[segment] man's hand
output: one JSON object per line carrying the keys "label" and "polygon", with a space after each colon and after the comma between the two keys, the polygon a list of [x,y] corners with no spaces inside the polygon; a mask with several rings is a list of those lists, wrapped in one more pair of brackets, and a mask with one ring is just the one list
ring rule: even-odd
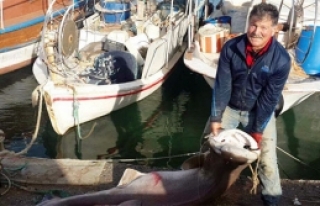
{"label": "man's hand", "polygon": [[215,136],[216,136],[221,132],[222,128],[221,127],[221,123],[219,122],[212,122],[211,125],[211,133]]}
{"label": "man's hand", "polygon": [[259,150],[261,147],[262,137],[262,133],[261,133],[256,132],[254,133],[249,134],[254,138],[258,145]]}

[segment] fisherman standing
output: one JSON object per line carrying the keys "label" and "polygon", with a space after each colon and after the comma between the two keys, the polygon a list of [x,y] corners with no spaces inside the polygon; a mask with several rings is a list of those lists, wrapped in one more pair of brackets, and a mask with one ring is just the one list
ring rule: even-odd
{"label": "fisherman standing", "polygon": [[254,6],[250,13],[247,31],[247,33],[227,41],[221,51],[215,83],[212,95],[211,126],[211,131],[214,135],[218,134],[221,128],[226,129],[236,128],[241,124],[246,132],[250,134],[256,141],[261,149],[261,158],[259,166],[258,174],[262,184],[262,193],[261,197],[264,205],[277,205],[282,192],[277,162],[276,148],[277,138],[275,117],[274,112],[289,74],[291,64],[289,55],[283,46],[273,37],[277,29],[279,15],[279,11],[273,4],[261,3]]}

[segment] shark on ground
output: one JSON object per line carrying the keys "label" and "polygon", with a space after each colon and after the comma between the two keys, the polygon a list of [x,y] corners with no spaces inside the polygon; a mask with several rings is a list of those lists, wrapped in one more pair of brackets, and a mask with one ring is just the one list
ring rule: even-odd
{"label": "shark on ground", "polygon": [[210,136],[207,141],[209,150],[187,159],[182,165],[182,170],[172,171],[156,171],[145,174],[135,170],[127,169],[120,180],[119,185],[111,189],[87,194],[77,195],[65,198],[46,201],[39,204],[38,206],[73,206],[77,205],[81,206],[102,205],[119,205],[123,206],[128,205],[133,206],[137,205],[141,206],[163,206],[202,205],[211,203],[217,198],[221,196],[237,179],[242,171],[252,162],[257,159],[260,151],[249,149],[257,146],[255,142],[251,136],[237,129],[223,131],[216,137]]}

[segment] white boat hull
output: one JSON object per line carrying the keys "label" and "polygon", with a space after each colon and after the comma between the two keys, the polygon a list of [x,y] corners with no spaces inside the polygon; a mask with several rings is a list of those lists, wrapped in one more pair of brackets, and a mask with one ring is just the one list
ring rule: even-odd
{"label": "white boat hull", "polygon": [[[131,20],[135,23],[138,33],[129,35],[128,31],[121,30],[121,25],[116,23],[114,28],[102,21],[98,13],[87,18],[84,22],[84,28],[77,32],[70,20],[60,25],[67,25],[71,31],[62,29],[58,31],[65,32],[69,36],[78,38],[77,41],[65,41],[50,34],[57,33],[50,24],[51,15],[47,14],[46,20],[48,24],[42,31],[47,34],[42,40],[42,53],[33,65],[33,72],[40,86],[37,88],[43,95],[51,123],[56,133],[64,134],[69,128],[108,114],[145,98],[158,89],[169,75],[175,65],[186,49],[186,45],[183,41],[188,25],[188,18],[184,11],[180,10],[169,18],[164,18],[173,22],[160,34],[160,27],[156,21],[160,20],[156,12],[151,19],[137,20],[137,16],[131,16]],[[126,61],[121,57],[112,60],[102,66],[101,55],[106,55],[110,58],[115,49],[118,53],[129,55],[136,61],[137,66],[128,64],[135,64],[134,61]],[[109,76],[97,77],[97,73],[90,77],[83,71],[90,72],[99,69],[109,72],[112,64],[115,80]],[[127,71],[134,76],[121,80],[121,71]],[[64,48],[68,55],[60,51],[59,42],[64,42],[66,46]],[[68,19],[73,7],[69,7],[63,19]],[[95,5],[96,9],[105,6],[103,1]],[[141,46],[145,49],[146,53],[140,51]],[[126,50],[122,50],[119,45],[125,46]],[[47,44],[44,42],[54,42],[58,44]],[[99,58],[99,65],[93,63]],[[65,60],[60,63],[57,57]],[[120,63],[124,63],[116,66],[115,62]],[[66,62],[74,66],[69,67]],[[67,47],[72,48],[70,53]],[[155,34],[159,35],[153,39]],[[105,8],[100,11],[105,12]],[[78,47],[77,51],[73,50]],[[58,45],[58,49],[54,46]],[[101,78],[105,80],[101,82]]]}
{"label": "white boat hull", "polygon": [[[59,134],[63,134],[70,128],[77,125],[108,114],[111,112],[122,108],[145,98],[151,94],[161,86],[172,70],[172,69],[183,53],[186,47],[185,43],[175,54],[169,62],[168,67],[164,67],[149,78],[134,80],[136,81],[121,84],[101,85],[90,85],[86,84],[70,85],[55,85],[50,79],[45,83],[41,89],[42,90],[48,113],[54,130]],[[41,66],[41,65],[37,59],[38,64],[36,65]]]}

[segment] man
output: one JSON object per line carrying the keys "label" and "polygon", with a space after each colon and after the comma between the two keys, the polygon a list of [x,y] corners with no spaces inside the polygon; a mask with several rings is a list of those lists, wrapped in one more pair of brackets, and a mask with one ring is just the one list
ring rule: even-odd
{"label": "man", "polygon": [[218,134],[221,128],[226,129],[236,128],[241,124],[246,132],[250,134],[256,141],[261,149],[261,157],[258,173],[262,186],[262,193],[261,197],[265,205],[277,205],[279,198],[282,194],[277,163],[276,149],[277,137],[274,112],[289,73],[291,63],[289,55],[283,47],[273,36],[276,32],[279,15],[277,8],[274,5],[263,3],[254,6],[250,13],[248,25],[247,33],[227,41],[221,51],[212,99],[211,123],[211,131],[214,135]]}

